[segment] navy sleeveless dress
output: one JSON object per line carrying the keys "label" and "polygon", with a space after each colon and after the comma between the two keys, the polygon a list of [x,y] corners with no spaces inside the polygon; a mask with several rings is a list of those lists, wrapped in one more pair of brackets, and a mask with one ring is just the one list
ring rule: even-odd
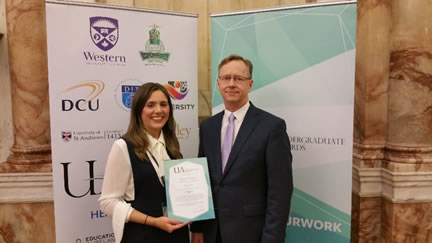
{"label": "navy sleeveless dress", "polygon": [[[135,153],[132,144],[126,140],[126,141],[131,163],[134,182],[135,198],[134,200],[130,202],[133,208],[145,214],[155,217],[163,216],[162,205],[166,205],[166,200],[165,189],[161,184],[151,162],[149,161],[140,160]],[[125,226],[121,243],[189,243],[189,235],[188,226],[185,226],[171,233],[165,231],[158,228],[131,222],[125,223]]]}

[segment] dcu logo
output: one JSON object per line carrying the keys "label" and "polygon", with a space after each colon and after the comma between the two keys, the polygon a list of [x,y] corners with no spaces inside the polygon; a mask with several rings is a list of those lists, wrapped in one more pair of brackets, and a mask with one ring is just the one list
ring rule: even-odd
{"label": "dcu logo", "polygon": [[[80,111],[84,111],[88,110],[93,111],[97,111],[99,108],[99,99],[96,99],[104,89],[105,86],[103,82],[98,80],[90,80],[92,81],[87,81],[77,85],[75,85],[62,92],[64,93],[68,93],[69,99],[62,99],[62,111],[70,111],[75,110]],[[86,97],[84,98],[72,98],[74,97]],[[90,93],[84,92],[90,90]]]}
{"label": "dcu logo", "polygon": [[119,36],[119,29],[118,20],[113,18],[96,16],[89,18],[90,22],[90,32],[91,38],[95,45],[103,51],[107,51],[113,48],[116,44],[118,40]]}
{"label": "dcu logo", "polygon": [[165,84],[164,86],[167,90],[171,97],[176,100],[181,100],[185,98],[189,91],[187,85],[187,81],[168,81],[168,84]]}

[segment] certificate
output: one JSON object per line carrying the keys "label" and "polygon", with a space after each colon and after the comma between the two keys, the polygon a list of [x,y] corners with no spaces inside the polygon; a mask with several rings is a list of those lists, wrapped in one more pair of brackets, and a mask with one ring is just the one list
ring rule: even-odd
{"label": "certificate", "polygon": [[213,202],[208,169],[207,163],[207,159],[205,158],[197,158],[174,160],[168,160],[164,162],[165,186],[167,202],[167,209],[168,217],[179,220],[183,222],[190,221],[188,222],[215,218]]}

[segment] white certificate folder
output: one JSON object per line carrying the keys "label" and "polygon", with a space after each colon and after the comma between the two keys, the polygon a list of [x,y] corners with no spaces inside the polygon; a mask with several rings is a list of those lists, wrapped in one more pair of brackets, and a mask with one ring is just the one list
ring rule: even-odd
{"label": "white certificate folder", "polygon": [[183,222],[189,222],[216,218],[215,217],[214,208],[207,163],[207,159],[205,157],[201,158],[194,158],[174,160],[168,160],[164,162],[165,186],[167,201],[167,209],[168,217],[170,218],[179,220]]}

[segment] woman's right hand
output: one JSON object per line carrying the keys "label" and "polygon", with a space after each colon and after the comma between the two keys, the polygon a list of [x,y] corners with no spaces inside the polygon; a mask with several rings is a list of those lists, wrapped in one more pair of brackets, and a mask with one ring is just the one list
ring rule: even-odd
{"label": "woman's right hand", "polygon": [[147,219],[147,225],[148,225],[159,228],[169,233],[172,233],[173,231],[183,227],[188,224],[190,223],[188,222],[180,222],[182,221],[172,219],[165,216],[161,216],[163,217],[153,218],[155,217],[149,217],[149,219]]}

